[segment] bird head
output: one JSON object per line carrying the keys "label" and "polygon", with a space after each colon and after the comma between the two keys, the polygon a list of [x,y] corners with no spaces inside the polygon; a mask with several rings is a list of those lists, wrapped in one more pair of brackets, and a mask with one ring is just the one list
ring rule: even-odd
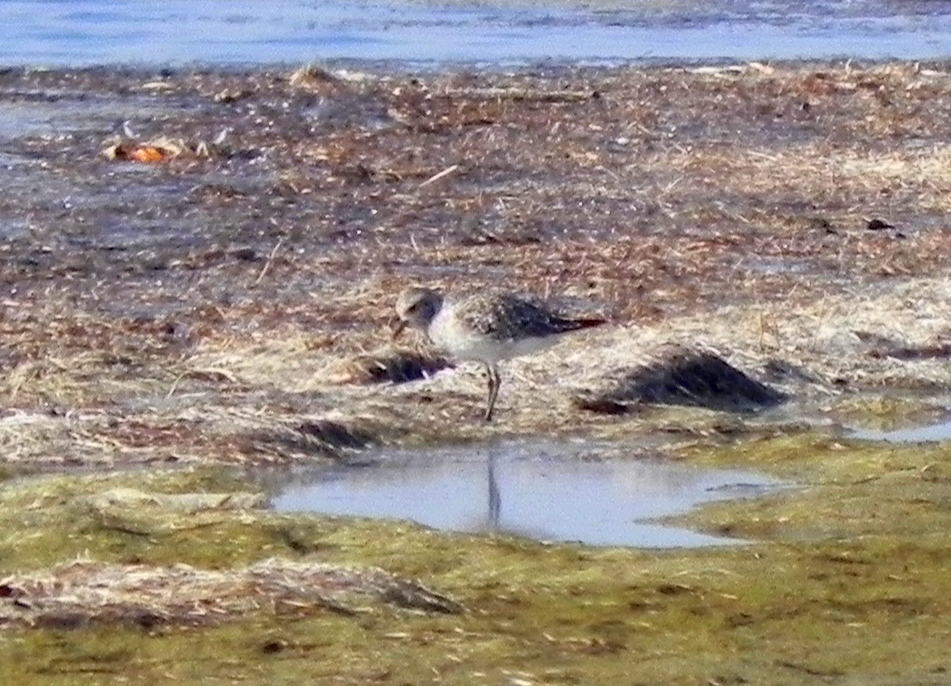
{"label": "bird head", "polygon": [[407,326],[423,329],[427,328],[442,306],[443,298],[440,294],[430,290],[416,287],[412,287],[405,290],[399,295],[396,305],[396,316],[393,322],[393,339],[397,338]]}

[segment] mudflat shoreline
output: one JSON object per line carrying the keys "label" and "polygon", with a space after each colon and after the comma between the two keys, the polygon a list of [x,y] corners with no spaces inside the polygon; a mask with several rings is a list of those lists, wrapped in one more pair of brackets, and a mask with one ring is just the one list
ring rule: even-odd
{"label": "mudflat shoreline", "polygon": [[[923,425],[945,419],[949,387],[948,224],[951,70],[942,64],[752,63],[735,65],[381,73],[353,70],[4,70],[0,76],[0,251],[0,460],[8,478],[0,491],[3,652],[28,684],[112,682],[117,674],[155,684],[228,677],[257,684],[325,677],[347,683],[624,683],[789,683],[899,679],[905,683],[943,683],[947,672],[949,451],[945,444],[901,445],[851,439],[848,428]],[[544,544],[506,536],[453,535],[402,522],[278,514],[266,509],[268,488],[239,467],[346,461],[369,445],[460,443],[536,434],[619,440],[667,459],[764,471],[795,486],[762,498],[709,505],[682,518],[703,531],[750,540],[750,545],[666,552]],[[450,367],[421,340],[394,349],[387,328],[396,294],[410,282],[460,290],[498,287],[540,295],[565,311],[599,314],[611,324],[505,366],[495,423],[479,421],[485,389],[476,369]],[[768,412],[740,412],[603,395],[641,369],[655,369],[672,348],[726,365],[788,398]]]}
{"label": "mudflat shoreline", "polygon": [[[884,392],[943,394],[951,381],[945,361],[947,207],[951,75],[937,66],[895,63],[861,69],[849,64],[751,64],[732,67],[576,69],[568,67],[510,73],[382,74],[328,70],[157,73],[126,70],[6,71],[0,78],[0,103],[8,122],[0,133],[7,178],[3,199],[3,345],[8,427],[16,461],[281,461],[321,457],[323,442],[468,440],[500,431],[640,432],[643,412],[604,418],[577,399],[597,392],[673,345],[714,351],[743,372],[791,393],[804,416],[843,403]],[[509,365],[495,425],[476,423],[482,380],[465,368],[413,385],[377,382],[437,370],[446,363],[424,345],[392,349],[387,328],[396,292],[411,283],[466,290],[496,287],[539,295],[562,309],[602,314],[612,324],[564,343],[555,351]],[[336,423],[303,452],[261,439],[273,428],[298,427],[322,419]]]}

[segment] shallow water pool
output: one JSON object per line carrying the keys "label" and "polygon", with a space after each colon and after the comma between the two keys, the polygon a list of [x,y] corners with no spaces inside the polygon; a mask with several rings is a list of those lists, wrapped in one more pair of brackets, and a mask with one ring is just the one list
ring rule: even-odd
{"label": "shallow water pool", "polygon": [[918,443],[941,442],[951,440],[951,419],[933,424],[908,427],[887,431],[859,428],[851,430],[848,436],[854,439],[869,441],[897,443]]}
{"label": "shallow water pool", "polygon": [[575,541],[591,545],[672,548],[732,544],[743,542],[650,521],[683,513],[705,502],[762,495],[782,486],[772,477],[744,471],[703,469],[669,462],[632,457],[633,449],[581,441],[558,444],[535,441],[509,441],[488,446],[410,451],[384,450],[370,456],[368,465],[331,467],[297,474],[290,483],[283,484],[273,502],[275,510],[410,520],[447,531],[499,532],[549,541]]}

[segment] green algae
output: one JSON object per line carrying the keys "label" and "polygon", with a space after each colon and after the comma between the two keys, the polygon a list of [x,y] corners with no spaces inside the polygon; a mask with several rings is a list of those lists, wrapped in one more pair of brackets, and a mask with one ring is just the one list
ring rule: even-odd
{"label": "green algae", "polygon": [[375,566],[422,581],[462,602],[468,610],[459,616],[432,616],[389,607],[344,617],[314,607],[290,614],[265,609],[209,627],[93,626],[77,630],[6,630],[0,640],[0,656],[20,667],[22,684],[105,684],[124,678],[144,683],[453,683],[793,683],[873,679],[936,684],[951,666],[947,651],[951,622],[951,448],[939,445],[894,446],[855,442],[813,433],[683,449],[681,458],[698,463],[754,467],[790,480],[792,488],[762,498],[716,503],[681,518],[701,528],[761,541],[747,546],[664,552],[544,544],[515,538],[448,534],[405,523],[343,518],[278,515],[258,508],[188,513],[148,506],[104,513],[89,507],[89,495],[123,486],[164,493],[248,491],[248,482],[220,470],[200,469],[97,475],[62,475],[7,483],[0,495],[0,522],[7,533],[0,544],[0,569],[5,574],[41,568],[83,555],[104,561],[226,568],[273,556]]}

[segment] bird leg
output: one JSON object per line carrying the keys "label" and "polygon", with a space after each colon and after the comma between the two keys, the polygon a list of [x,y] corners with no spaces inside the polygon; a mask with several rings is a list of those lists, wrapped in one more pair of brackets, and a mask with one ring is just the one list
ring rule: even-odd
{"label": "bird leg", "polygon": [[498,393],[500,384],[500,375],[495,365],[487,363],[485,364],[488,380],[488,402],[486,411],[483,419],[487,422],[492,421],[494,407]]}

